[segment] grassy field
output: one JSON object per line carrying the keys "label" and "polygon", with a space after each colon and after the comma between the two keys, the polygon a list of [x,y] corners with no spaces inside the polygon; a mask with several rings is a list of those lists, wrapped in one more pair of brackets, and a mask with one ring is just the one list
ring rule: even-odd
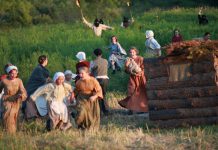
{"label": "grassy field", "polygon": [[[52,74],[57,71],[63,71],[67,69],[75,70],[76,59],[75,54],[79,51],[85,51],[89,60],[93,59],[92,51],[98,47],[102,48],[104,52],[104,57],[108,58],[108,50],[105,49],[109,44],[111,35],[117,35],[122,46],[127,50],[132,46],[136,46],[140,51],[140,55],[146,57],[144,44],[145,40],[144,32],[148,29],[154,30],[157,39],[162,46],[170,43],[173,29],[179,28],[185,40],[189,40],[196,37],[201,37],[207,31],[212,34],[212,39],[218,39],[218,9],[214,8],[207,8],[206,14],[209,20],[209,25],[205,26],[198,26],[197,17],[198,8],[177,8],[175,9],[166,10],[154,9],[146,12],[141,16],[135,17],[135,23],[129,29],[123,29],[119,27],[120,22],[116,21],[109,25],[114,26],[116,30],[104,32],[102,38],[95,37],[91,30],[81,23],[69,24],[64,24],[44,25],[15,28],[9,28],[5,27],[0,29],[0,67],[0,73],[3,73],[3,67],[8,61],[18,66],[20,74],[19,75],[25,83],[34,67],[37,65],[37,57],[42,54],[47,54],[49,58],[49,63],[48,68]],[[101,121],[101,128],[99,132],[81,132],[74,128],[66,132],[53,131],[49,132],[45,132],[45,125],[44,121],[39,120],[32,122],[20,122],[18,135],[10,136],[0,130],[0,149],[94,149],[172,149],[218,149],[218,126],[208,126],[194,127],[175,129],[162,129],[152,128],[147,118],[140,116],[129,116],[125,115],[125,111],[118,106],[117,101],[125,97],[126,87],[128,79],[128,75],[121,71],[113,76],[109,70],[110,83],[107,98],[111,111],[113,114],[107,117],[103,117]]]}

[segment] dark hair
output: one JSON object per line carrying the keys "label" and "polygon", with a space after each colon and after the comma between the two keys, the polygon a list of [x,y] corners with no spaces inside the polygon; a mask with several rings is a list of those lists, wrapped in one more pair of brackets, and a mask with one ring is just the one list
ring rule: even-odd
{"label": "dark hair", "polygon": [[94,26],[97,27],[98,27],[100,23],[98,18],[97,17],[94,21]]}
{"label": "dark hair", "polygon": [[210,35],[210,34],[211,33],[207,32],[203,35],[205,36]]}
{"label": "dark hair", "polygon": [[129,22],[129,18],[125,16],[123,18],[123,22],[128,23]]}
{"label": "dark hair", "polygon": [[117,40],[115,41],[118,42],[118,38],[114,35],[112,36],[111,37],[111,42],[113,37]]}
{"label": "dark hair", "polygon": [[94,54],[97,56],[103,55],[102,54],[102,50],[99,48],[98,48],[94,50]]}
{"label": "dark hair", "polygon": [[8,67],[14,65],[12,63],[8,63],[4,66],[4,70],[6,74],[8,74],[6,70],[7,70]]}
{"label": "dark hair", "polygon": [[47,58],[48,57],[44,55],[40,55],[42,56],[39,56],[38,61],[38,63],[42,65],[45,61]]}
{"label": "dark hair", "polygon": [[104,22],[102,18],[99,20],[100,25],[101,24],[104,24]]}

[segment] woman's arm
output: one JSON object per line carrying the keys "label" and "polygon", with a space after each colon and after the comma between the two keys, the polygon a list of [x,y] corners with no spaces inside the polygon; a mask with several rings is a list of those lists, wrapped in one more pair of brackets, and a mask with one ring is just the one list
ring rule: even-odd
{"label": "woman's arm", "polygon": [[99,25],[101,26],[102,30],[113,30],[115,28],[102,24]]}
{"label": "woman's arm", "polygon": [[88,27],[93,28],[93,24],[89,22],[83,17],[82,20],[83,18],[83,23],[87,25]]}
{"label": "woman's arm", "polygon": [[53,89],[54,91],[54,87],[52,83],[48,84],[47,84],[38,88],[34,93],[30,96],[33,101],[35,101],[37,97],[52,91]]}
{"label": "woman's arm", "polygon": [[20,93],[18,99],[22,100],[22,101],[26,100],[27,97],[27,93],[24,87],[22,80],[20,80],[19,89]]}

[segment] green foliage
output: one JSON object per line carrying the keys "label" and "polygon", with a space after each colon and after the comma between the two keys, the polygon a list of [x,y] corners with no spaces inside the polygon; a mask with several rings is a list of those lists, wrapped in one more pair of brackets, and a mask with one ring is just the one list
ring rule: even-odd
{"label": "green foliage", "polygon": [[[69,22],[76,22],[81,19],[80,10],[76,5],[75,0],[0,0],[0,25],[24,26],[34,24],[52,23]],[[88,18],[93,19],[97,17],[108,21],[107,23],[121,20],[124,15],[130,17],[131,13],[136,16],[154,8],[158,8],[165,9],[177,7],[190,7],[211,6],[216,7],[218,4],[215,0],[209,0],[207,1],[201,0],[197,2],[193,0],[186,1],[182,0],[147,0],[81,0],[81,8],[84,14]],[[127,6],[127,2],[131,2],[129,6]]]}

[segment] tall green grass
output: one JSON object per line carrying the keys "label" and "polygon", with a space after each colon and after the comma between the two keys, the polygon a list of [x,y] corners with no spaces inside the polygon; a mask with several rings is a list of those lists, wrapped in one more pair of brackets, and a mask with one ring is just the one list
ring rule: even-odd
{"label": "tall green grass", "polygon": [[[7,62],[11,62],[17,65],[20,71],[20,77],[25,81],[27,80],[31,72],[37,63],[37,57],[42,54],[47,54],[49,58],[49,70],[53,73],[56,71],[61,71],[68,69],[75,71],[76,58],[75,55],[78,51],[85,51],[89,60],[93,59],[92,51],[98,47],[102,48],[104,52],[104,57],[107,58],[109,53],[106,48],[110,42],[110,37],[114,35],[118,36],[120,44],[127,50],[132,46],[136,46],[140,51],[140,55],[146,56],[144,43],[145,41],[145,37],[144,32],[149,29],[154,30],[156,39],[163,46],[170,43],[173,29],[179,28],[185,40],[189,40],[195,37],[200,37],[207,31],[211,32],[212,36],[212,39],[217,39],[218,26],[217,25],[218,17],[216,14],[218,13],[218,9],[214,8],[207,8],[207,14],[209,21],[209,25],[203,26],[199,26],[197,20],[197,13],[198,9],[193,9],[177,8],[175,9],[167,10],[163,11],[159,9],[154,9],[144,13],[142,16],[136,16],[134,24],[130,27],[126,29],[119,27],[120,23],[116,20],[111,26],[115,27],[115,30],[104,32],[101,38],[97,37],[93,34],[92,30],[80,23],[70,24],[64,24],[44,25],[15,28],[5,28],[0,30],[0,56],[2,61],[0,63],[0,72],[3,73],[3,67]],[[121,74],[113,76],[111,83],[114,83],[113,79],[115,79],[125,75],[121,73]],[[112,85],[113,89],[119,88]],[[126,82],[126,79],[120,81]]]}

